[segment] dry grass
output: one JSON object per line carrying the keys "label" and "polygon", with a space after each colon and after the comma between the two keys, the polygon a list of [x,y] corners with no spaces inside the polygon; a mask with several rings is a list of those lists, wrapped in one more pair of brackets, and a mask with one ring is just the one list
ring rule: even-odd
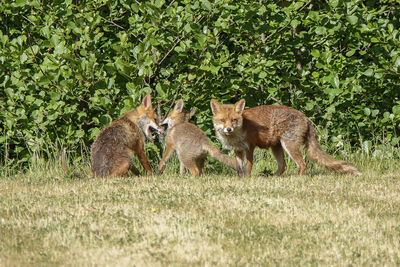
{"label": "dry grass", "polygon": [[286,176],[276,177],[261,175],[265,166],[256,166],[256,175],[247,179],[240,179],[234,175],[219,175],[211,174],[196,178],[168,173],[162,176],[145,176],[133,178],[98,179],[75,178],[70,174],[64,174],[56,168],[42,170],[38,168],[28,173],[0,179],[0,266],[58,265],[73,266],[192,265],[315,265],[400,265],[400,170],[395,160],[378,161],[365,159],[357,164],[365,172],[362,177],[335,174],[316,167],[311,167],[307,176],[300,177],[295,175],[296,169],[291,165]]}

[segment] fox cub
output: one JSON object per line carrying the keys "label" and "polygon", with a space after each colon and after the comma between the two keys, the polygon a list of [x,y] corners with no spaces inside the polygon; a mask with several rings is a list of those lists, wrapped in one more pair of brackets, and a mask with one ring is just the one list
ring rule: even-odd
{"label": "fox cub", "polygon": [[267,149],[271,147],[278,164],[278,169],[275,174],[280,175],[285,171],[286,167],[283,150],[294,160],[299,170],[300,176],[304,173],[306,166],[300,151],[300,146],[304,144],[306,146],[308,157],[329,169],[357,175],[362,175],[359,171],[349,163],[335,159],[323,151],[317,140],[316,130],[307,117],[299,111],[286,106],[267,105],[259,106],[245,110],[245,101],[243,98],[235,104],[221,104],[217,101],[213,99],[210,103],[213,115],[213,122],[217,137],[225,148],[235,151],[236,156],[239,166],[243,165],[243,157],[246,156],[246,169],[244,169],[244,175],[250,175],[253,163],[253,154],[255,147]]}
{"label": "fox cub", "polygon": [[130,169],[134,174],[139,175],[139,171],[135,167],[132,162],[132,152],[136,152],[141,163],[148,172],[153,174],[144,151],[144,141],[143,132],[152,141],[154,138],[150,130],[154,130],[158,133],[164,132],[157,122],[157,117],[152,107],[151,97],[148,93],[144,98],[140,106],[123,114],[122,117],[114,121],[108,126],[101,130],[91,147],[91,158],[92,172],[94,177],[101,176],[124,176]]}
{"label": "fox cub", "polygon": [[168,125],[168,127],[165,144],[165,150],[158,171],[160,174],[165,170],[166,162],[173,151],[176,150],[180,163],[180,174],[184,174],[184,167],[188,168],[193,176],[197,176],[202,174],[206,157],[208,153],[214,158],[228,166],[241,172],[236,163],[235,159],[228,156],[222,153],[216,148],[210,144],[205,133],[196,126],[188,122],[196,110],[187,111],[183,110],[184,102],[182,99],[178,101],[173,110],[161,124],[162,125]]}

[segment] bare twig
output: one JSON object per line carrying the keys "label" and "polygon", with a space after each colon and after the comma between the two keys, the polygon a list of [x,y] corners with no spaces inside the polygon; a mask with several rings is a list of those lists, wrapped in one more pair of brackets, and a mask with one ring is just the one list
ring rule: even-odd
{"label": "bare twig", "polygon": [[161,64],[173,50],[179,43],[182,39],[182,37],[178,37],[175,39],[175,43],[174,44],[170,49],[164,56],[157,64],[158,66],[161,65]]}
{"label": "bare twig", "polygon": [[29,31],[28,29],[28,38],[27,38],[29,43],[30,49],[33,55],[34,60],[36,64],[39,68],[41,72],[45,77],[49,78],[50,81],[53,85],[54,86],[59,89],[59,88],[55,82],[51,79],[48,77],[47,73],[44,72],[37,60],[36,55],[32,47],[31,36],[30,32]]}
{"label": "bare twig", "polygon": [[101,17],[102,19],[111,24],[121,29],[125,29],[125,28],[119,25],[114,22],[103,17]]}
{"label": "bare twig", "polygon": [[160,16],[161,18],[163,16],[168,8],[171,7],[176,0],[172,0],[174,1],[170,1],[172,2],[165,8],[163,12]]}
{"label": "bare twig", "polygon": [[271,99],[280,104],[281,106],[282,104],[281,100],[279,100],[271,96],[270,95],[270,99]]}
{"label": "bare twig", "polygon": [[27,16],[22,15],[22,17],[33,25],[35,26],[37,25],[26,17]]}
{"label": "bare twig", "polygon": [[[270,38],[276,34],[282,31],[283,30],[291,23],[292,19],[290,20],[283,26],[276,31],[267,36],[264,40],[265,43],[269,38]],[[295,12],[300,12],[310,4],[313,0],[310,0],[299,9]]]}

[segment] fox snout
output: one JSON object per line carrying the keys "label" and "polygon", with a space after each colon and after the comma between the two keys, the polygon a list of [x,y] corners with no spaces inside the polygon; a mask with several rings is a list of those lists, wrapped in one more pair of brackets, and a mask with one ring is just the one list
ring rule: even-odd
{"label": "fox snout", "polygon": [[155,137],[152,135],[152,131],[154,131],[159,135],[164,133],[164,129],[155,121],[151,120],[148,118],[145,120],[146,122],[143,128],[144,128],[144,132],[147,138],[153,141]]}
{"label": "fox snout", "polygon": [[169,117],[166,118],[162,121],[160,125],[164,127],[167,127],[167,129],[172,127],[173,125],[173,120]]}
{"label": "fox snout", "polygon": [[240,127],[240,125],[235,125],[227,122],[223,124],[224,123],[219,124],[214,122],[214,126],[216,130],[218,130],[221,134],[228,135],[232,134],[234,133],[236,128]]}
{"label": "fox snout", "polygon": [[234,128],[229,127],[227,127],[223,129],[223,132],[227,134],[228,134],[232,133],[233,129]]}

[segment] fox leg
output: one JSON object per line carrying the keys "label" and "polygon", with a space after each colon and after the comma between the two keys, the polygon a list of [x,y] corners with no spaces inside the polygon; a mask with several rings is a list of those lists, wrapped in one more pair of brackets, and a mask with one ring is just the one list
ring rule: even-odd
{"label": "fox leg", "polygon": [[109,175],[111,177],[120,176],[124,176],[128,171],[130,167],[130,162],[128,159],[122,158],[121,159],[117,159],[114,163],[114,164]]}
{"label": "fox leg", "polygon": [[[167,160],[168,160],[171,154],[174,150],[174,147],[172,143],[166,143],[166,145],[164,153],[158,169],[158,173],[161,174],[165,169]],[[182,163],[181,164],[182,166]]]}
{"label": "fox leg", "polygon": [[196,164],[199,170],[199,175],[202,175],[203,173],[204,166],[205,162],[205,158],[200,158],[196,160]]}
{"label": "fox leg", "polygon": [[144,146],[143,142],[139,142],[137,146],[136,153],[137,151],[138,158],[140,162],[147,171],[151,174],[153,173],[151,168],[148,162],[147,157],[144,150]]}
{"label": "fox leg", "polygon": [[137,168],[133,165],[133,162],[130,162],[130,165],[129,170],[133,172],[135,174],[133,175],[139,176],[140,174],[140,173]]}
{"label": "fox leg", "polygon": [[275,157],[277,161],[278,166],[278,170],[276,171],[274,175],[279,176],[285,171],[286,167],[286,165],[284,157],[284,152],[282,146],[279,144],[276,145],[271,147],[273,154]]}
{"label": "fox leg", "polygon": [[299,175],[302,175],[304,172],[306,168],[306,165],[303,159],[302,155],[300,151],[300,145],[296,142],[291,140],[285,139],[281,139],[281,144],[283,148],[294,161],[299,169]]}
{"label": "fox leg", "polygon": [[193,176],[197,176],[201,173],[200,172],[195,160],[189,159],[181,159],[181,160],[185,166],[189,169],[192,175]]}
{"label": "fox leg", "polygon": [[245,151],[241,150],[236,151],[235,149],[236,159],[240,170],[241,168],[242,172],[243,173],[239,173],[239,171],[238,170],[238,175],[241,176],[245,177],[246,175],[246,169],[243,168],[243,162],[244,152]]}
{"label": "fox leg", "polygon": [[254,148],[256,147],[249,147],[249,148],[246,152],[246,171],[245,175],[249,175],[250,177],[251,173],[253,164],[254,152]]}
{"label": "fox leg", "polygon": [[180,160],[180,175],[184,175],[185,173],[185,166]]}

